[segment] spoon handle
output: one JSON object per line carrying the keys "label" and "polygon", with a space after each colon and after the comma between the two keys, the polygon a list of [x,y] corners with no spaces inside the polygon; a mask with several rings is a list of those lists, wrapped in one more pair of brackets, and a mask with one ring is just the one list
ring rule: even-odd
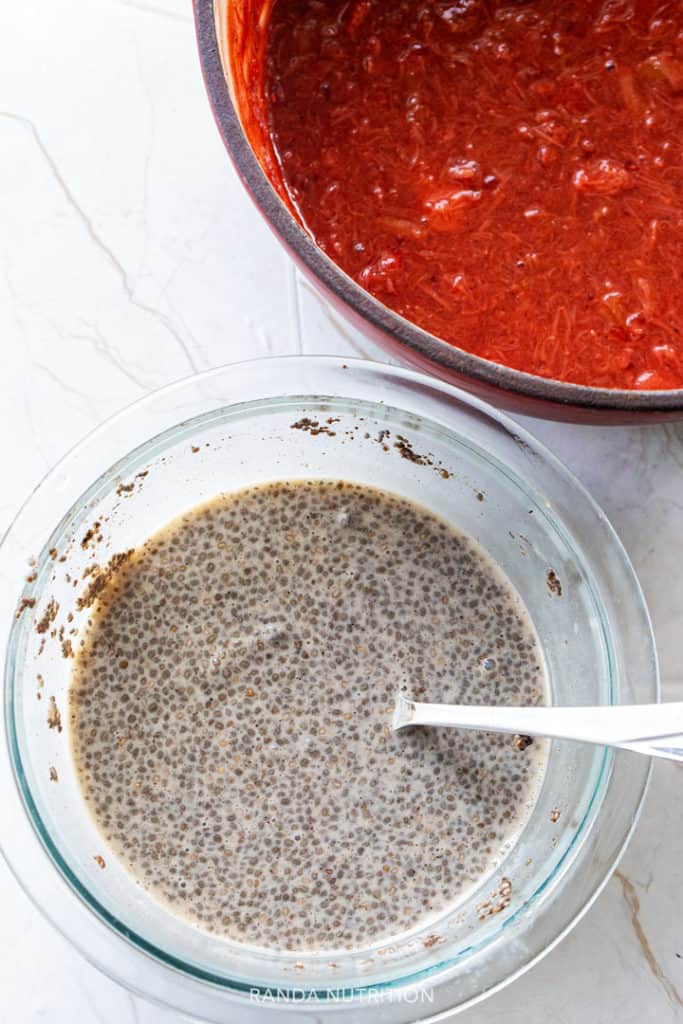
{"label": "spoon handle", "polygon": [[580,707],[554,706],[489,706],[433,704],[414,702],[399,694],[392,722],[393,730],[416,725],[473,729],[572,740],[619,748],[676,761],[683,761],[683,702],[659,704]]}

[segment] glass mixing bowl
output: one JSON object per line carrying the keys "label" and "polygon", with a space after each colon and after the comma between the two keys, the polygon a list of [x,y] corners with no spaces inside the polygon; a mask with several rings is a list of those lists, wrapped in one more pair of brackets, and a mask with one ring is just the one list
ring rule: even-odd
{"label": "glass mixing bowl", "polygon": [[[179,382],[140,401],[91,434],[50,473],[21,510],[0,551],[5,737],[0,768],[4,852],[19,882],[56,927],[97,966],[131,989],[205,1021],[267,1021],[276,1009],[285,1024],[331,1016],[359,1023],[376,1018],[379,1003],[389,1024],[435,1018],[481,999],[531,965],[574,924],[604,885],[632,830],[646,787],[650,763],[641,757],[570,743],[553,742],[541,794],[520,839],[495,872],[445,913],[394,940],[355,951],[299,955],[259,950],[203,933],[153,900],[121,867],[100,836],[79,792],[69,748],[70,647],[76,646],[90,614],[79,598],[113,556],[140,543],[174,516],[220,493],[279,478],[342,478],[378,486],[419,501],[475,538],[500,565],[523,598],[538,632],[547,668],[551,700],[558,704],[645,702],[658,699],[657,665],[649,619],[636,577],[612,528],[584,490],[533,438],[475,398],[412,371],[331,357],[289,357],[232,365]],[[335,422],[327,433],[292,428],[300,419]],[[413,447],[410,461],[393,445],[398,434]]]}

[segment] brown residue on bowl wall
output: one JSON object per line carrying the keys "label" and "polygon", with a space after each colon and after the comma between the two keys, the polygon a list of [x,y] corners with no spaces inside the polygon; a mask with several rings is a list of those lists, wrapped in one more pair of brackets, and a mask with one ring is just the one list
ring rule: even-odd
{"label": "brown residue on bowl wall", "polygon": [[397,449],[402,458],[415,464],[422,465],[428,465],[428,458],[425,456],[414,451],[411,442],[402,435],[397,435],[397,439],[394,443],[394,448]]}
{"label": "brown residue on bowl wall", "polygon": [[[414,464],[431,468],[443,479],[450,479],[454,474],[444,467],[440,461],[435,462],[432,455],[419,453],[414,450],[412,443],[409,439],[402,435],[397,434],[392,447],[399,452],[401,457]],[[303,417],[290,425],[292,429],[302,430],[313,436],[324,434],[334,438],[337,434],[335,430],[330,429],[331,425],[341,422],[340,417],[328,417],[324,423],[307,417]],[[381,446],[386,453],[391,450],[388,440],[391,436],[391,432],[387,429],[381,429],[373,440]],[[354,432],[349,430],[344,432],[344,436],[353,440]],[[371,439],[371,435],[366,431],[364,435],[366,440]],[[354,431],[358,431],[359,427],[355,425]],[[362,422],[365,417],[359,417]]]}
{"label": "brown residue on bowl wall", "polygon": [[148,476],[149,470],[138,472],[131,482],[127,484],[122,483],[118,485],[116,493],[120,497],[127,496],[131,494],[135,488],[136,480],[141,482]]}
{"label": "brown residue on bowl wall", "polygon": [[453,474],[442,466],[440,463],[435,463],[430,454],[422,454],[415,452],[411,441],[402,435],[397,435],[397,439],[394,443],[394,448],[398,450],[401,457],[415,464],[427,466],[434,469],[443,479],[449,479]]}
{"label": "brown residue on bowl wall", "polygon": [[319,421],[311,419],[307,417],[304,417],[292,424],[290,428],[304,431],[309,433],[313,436],[317,436],[321,434],[326,434],[331,437],[336,436],[336,432],[330,429],[329,425],[323,424],[321,425]]}
{"label": "brown residue on bowl wall", "polygon": [[50,696],[47,717],[48,725],[50,729],[57,729],[58,733],[62,733],[61,715],[54,696]]}
{"label": "brown residue on bowl wall", "polygon": [[28,597],[21,598],[21,600],[17,609],[16,616],[17,621],[21,617],[22,613],[27,609],[31,609],[35,607],[36,599]]}
{"label": "brown residue on bowl wall", "polygon": [[89,569],[90,582],[84,593],[78,597],[76,604],[79,611],[91,607],[98,598],[115,574],[134,554],[134,549],[129,549],[128,551],[115,554],[104,567],[94,566]]}
{"label": "brown residue on bowl wall", "polygon": [[89,527],[81,541],[81,548],[86,550],[93,539],[99,541],[103,538],[100,533],[101,523],[100,521],[95,521],[91,527]]}
{"label": "brown residue on bowl wall", "polygon": [[508,907],[511,901],[512,889],[512,883],[509,878],[503,877],[498,891],[493,893],[489,899],[479,904],[477,908],[477,912],[480,922],[491,916],[500,913]]}
{"label": "brown residue on bowl wall", "polygon": [[36,624],[36,633],[43,634],[47,632],[57,616],[59,609],[59,605],[52,596],[49,600],[41,617]]}
{"label": "brown residue on bowl wall", "polygon": [[548,570],[546,580],[549,594],[560,597],[562,596],[562,588],[560,580],[553,568]]}

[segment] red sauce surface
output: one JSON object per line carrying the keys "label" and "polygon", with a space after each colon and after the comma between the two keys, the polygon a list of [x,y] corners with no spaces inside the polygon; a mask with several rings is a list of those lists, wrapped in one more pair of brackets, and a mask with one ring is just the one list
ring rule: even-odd
{"label": "red sauce surface", "polygon": [[649,389],[683,387],[683,4],[648,0],[274,0],[267,25],[260,9],[259,46],[263,55],[258,73],[247,74],[266,170],[321,248],[361,285],[394,310],[448,342],[493,361],[555,379],[599,386]]}

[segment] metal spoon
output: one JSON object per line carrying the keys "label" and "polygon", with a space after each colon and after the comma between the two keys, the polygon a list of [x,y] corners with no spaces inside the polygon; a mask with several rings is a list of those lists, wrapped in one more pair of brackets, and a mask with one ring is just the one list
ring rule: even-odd
{"label": "metal spoon", "polygon": [[433,704],[415,702],[398,693],[391,725],[394,731],[410,726],[450,727],[516,734],[521,737],[536,736],[572,740],[619,748],[647,755],[683,762],[683,703],[583,707],[551,706],[489,706]]}

